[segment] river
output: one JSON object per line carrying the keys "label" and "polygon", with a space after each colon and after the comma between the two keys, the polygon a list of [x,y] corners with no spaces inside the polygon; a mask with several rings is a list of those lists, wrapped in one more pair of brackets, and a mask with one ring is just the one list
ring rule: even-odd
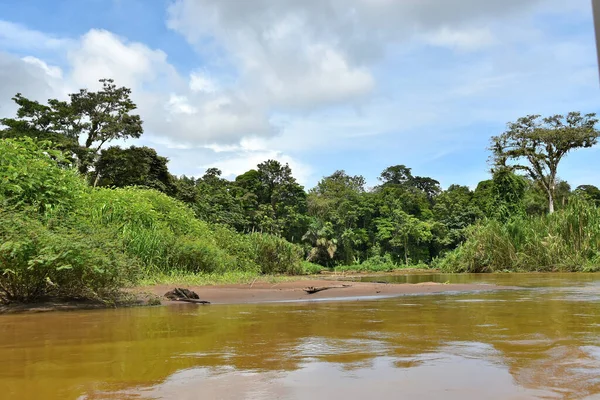
{"label": "river", "polygon": [[422,295],[373,300],[199,307],[195,305],[12,315],[0,315],[0,399],[313,399],[600,399],[600,274],[503,274],[499,275],[403,275],[362,279],[412,282],[493,283],[523,287],[517,290],[482,293]]}

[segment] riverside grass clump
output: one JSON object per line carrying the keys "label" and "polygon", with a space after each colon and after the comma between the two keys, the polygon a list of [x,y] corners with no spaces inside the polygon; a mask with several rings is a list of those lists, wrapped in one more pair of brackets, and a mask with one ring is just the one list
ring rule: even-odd
{"label": "riverside grass clump", "polygon": [[158,273],[162,274],[174,270],[190,273],[203,273],[207,274],[237,271],[248,271],[265,274],[294,274],[301,271],[302,251],[299,247],[273,235],[259,234],[242,235],[224,226],[212,225],[195,218],[193,211],[182,203],[162,193],[152,190],[131,187],[119,189],[94,189],[84,202],[82,209],[88,211],[85,217],[97,224],[114,228],[123,240],[128,254],[139,259],[143,263],[146,274]]}
{"label": "riverside grass clump", "polygon": [[0,139],[0,252],[0,303],[29,302],[48,297],[106,300],[114,299],[120,288],[159,276],[197,274],[212,276],[216,274],[294,274],[303,272],[302,251],[300,247],[275,236],[259,234],[243,235],[228,228],[198,220],[188,206],[155,190],[132,187],[119,189],[91,188],[62,155],[31,139]]}
{"label": "riverside grass clump", "polygon": [[493,220],[487,220],[468,228],[465,242],[444,258],[439,260],[435,266],[446,272],[476,272],[531,271],[547,272],[554,271],[577,272],[589,272],[600,271],[600,209],[584,200],[573,197],[567,207],[554,213],[542,216],[513,218],[504,223]]}

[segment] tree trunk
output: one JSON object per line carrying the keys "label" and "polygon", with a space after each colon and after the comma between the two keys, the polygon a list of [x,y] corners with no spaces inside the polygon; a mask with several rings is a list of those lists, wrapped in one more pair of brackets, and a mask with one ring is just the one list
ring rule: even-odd
{"label": "tree trunk", "polygon": [[98,173],[97,172],[96,177],[94,181],[93,187],[96,188],[100,178],[100,173]]}
{"label": "tree trunk", "polygon": [[549,215],[550,214],[554,213],[554,199],[553,194],[551,190],[548,190],[549,211]]}

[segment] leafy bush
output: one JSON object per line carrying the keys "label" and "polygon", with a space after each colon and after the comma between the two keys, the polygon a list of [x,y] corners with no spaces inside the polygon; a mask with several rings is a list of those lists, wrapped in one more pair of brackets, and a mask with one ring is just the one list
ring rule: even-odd
{"label": "leafy bush", "polygon": [[315,275],[319,274],[326,269],[326,268],[320,265],[316,264],[306,261],[305,261],[303,262],[302,263],[302,273],[305,275]]}
{"label": "leafy bush", "polygon": [[168,264],[172,269],[185,271],[195,273],[221,273],[236,270],[237,262],[236,257],[231,255],[214,245],[196,239],[191,237],[182,237],[177,240],[172,250],[172,254]]}
{"label": "leafy bush", "polygon": [[301,247],[290,243],[282,238],[266,234],[255,233],[246,235],[250,241],[255,263],[259,265],[263,274],[288,274],[293,275],[302,273],[302,258],[303,252]]}
{"label": "leafy bush", "polygon": [[77,200],[87,189],[86,183],[76,170],[70,167],[61,168],[58,163],[67,161],[61,152],[50,148],[48,143],[43,142],[39,143],[29,138],[9,139],[0,140],[0,200],[4,200],[5,204],[21,207],[28,206],[33,206],[41,212],[45,212],[57,209],[71,209]]}
{"label": "leafy bush", "polygon": [[403,268],[394,262],[391,255],[388,253],[384,255],[374,255],[370,257],[362,263],[348,266],[341,266],[336,268],[336,271],[344,272],[345,271],[377,272],[391,272]]}
{"label": "leafy bush", "polygon": [[70,220],[67,229],[54,223],[46,224],[28,213],[2,210],[0,214],[0,290],[0,302],[29,302],[49,296],[64,298],[106,299],[113,297],[119,288],[134,279],[135,272],[138,270],[136,261],[125,256],[121,243],[115,240],[113,232],[89,226],[79,221]]}

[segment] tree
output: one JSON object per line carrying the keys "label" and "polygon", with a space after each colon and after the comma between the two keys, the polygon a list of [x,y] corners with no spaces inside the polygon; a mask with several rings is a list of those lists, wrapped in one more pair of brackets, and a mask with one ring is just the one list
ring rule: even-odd
{"label": "tree", "polygon": [[283,165],[275,160],[267,160],[257,166],[257,170],[251,170],[237,177],[235,183],[235,194],[239,197],[250,221],[249,229],[283,236],[290,241],[300,241],[306,231],[307,223],[306,211],[307,207],[306,194],[302,186],[297,183],[288,164]]}
{"label": "tree", "polygon": [[[342,170],[338,170],[331,175],[321,179],[315,188],[310,190],[307,198],[308,204],[308,213],[312,220],[309,230],[303,239],[309,241],[313,246],[313,253],[319,255],[328,254],[319,248],[325,243],[336,245],[334,253],[338,261],[348,264],[354,262],[360,253],[366,253],[368,241],[367,226],[372,211],[365,204],[365,179],[361,176],[349,176]],[[325,232],[320,228],[315,230],[315,226],[328,226],[328,236],[317,237],[314,232]],[[327,241],[318,243],[317,239],[323,239]],[[318,256],[318,260],[328,259]]]}
{"label": "tree", "polygon": [[130,98],[131,90],[125,87],[117,87],[112,79],[101,79],[102,89],[97,92],[92,92],[86,89],[82,89],[77,93],[70,94],[68,102],[55,99],[48,100],[48,106],[24,97],[19,93],[13,99],[19,107],[15,119],[5,118],[0,121],[7,128],[2,132],[3,137],[16,137],[25,136],[51,140],[70,152],[76,158],[80,172],[86,173],[93,164],[104,144],[116,139],[139,138],[143,132],[141,117],[132,113],[137,107]]}
{"label": "tree", "polygon": [[208,168],[203,177],[195,182],[196,188],[196,193],[195,200],[192,206],[199,218],[206,221],[227,225],[240,231],[244,230],[246,226],[246,219],[240,199],[235,196],[233,183],[221,177],[222,171],[216,168]]}
{"label": "tree", "polygon": [[403,165],[397,165],[386,168],[381,174],[379,179],[383,184],[378,188],[384,191],[392,189],[392,191],[398,193],[398,190],[393,190],[394,189],[398,189],[425,196],[430,206],[433,205],[435,197],[441,193],[440,183],[436,180],[428,177],[413,176],[410,168]]}
{"label": "tree", "polygon": [[593,185],[580,185],[575,189],[575,193],[581,195],[586,199],[592,202],[597,205],[600,205],[600,189]]}
{"label": "tree", "polygon": [[589,148],[596,144],[600,133],[596,128],[597,120],[594,113],[583,115],[578,112],[572,112],[564,116],[558,115],[542,118],[538,115],[532,115],[518,119],[516,122],[509,123],[507,131],[502,134],[491,138],[494,163],[496,167],[508,167],[525,171],[529,177],[542,186],[547,195],[549,212],[554,213],[558,166],[560,162],[570,151],[580,148]]}
{"label": "tree", "polygon": [[517,175],[509,168],[497,168],[494,172],[492,181],[493,185],[493,201],[490,216],[504,222],[511,217],[522,214],[524,210],[524,200],[527,187],[527,180],[521,176]]}
{"label": "tree", "polygon": [[302,240],[310,244],[312,247],[309,252],[307,257],[308,261],[321,264],[321,265],[330,266],[336,254],[338,247],[332,224],[329,222],[324,222],[321,220],[315,219],[309,224],[308,229],[302,238]]}
{"label": "tree", "polygon": [[436,203],[433,210],[435,220],[447,227],[445,231],[448,234],[443,238],[439,238],[444,245],[452,248],[459,244],[464,238],[463,235],[466,228],[483,216],[482,212],[473,200],[473,193],[467,186],[455,185],[451,185],[448,189],[441,193],[436,199]]}
{"label": "tree", "polygon": [[422,221],[404,212],[397,206],[387,218],[380,218],[376,221],[377,227],[377,237],[380,242],[386,243],[393,248],[402,249],[405,264],[409,265],[411,256],[414,256],[419,245],[422,244],[428,245],[433,238],[431,231],[431,226],[428,222]]}
{"label": "tree", "polygon": [[132,146],[126,150],[119,147],[114,146],[102,151],[96,164],[95,171],[95,179],[94,183],[100,186],[112,186],[116,187],[135,186],[143,186],[155,189],[173,196],[176,189],[174,179],[169,172],[167,167],[168,159],[164,157],[159,156],[154,149],[146,147],[138,147]]}

